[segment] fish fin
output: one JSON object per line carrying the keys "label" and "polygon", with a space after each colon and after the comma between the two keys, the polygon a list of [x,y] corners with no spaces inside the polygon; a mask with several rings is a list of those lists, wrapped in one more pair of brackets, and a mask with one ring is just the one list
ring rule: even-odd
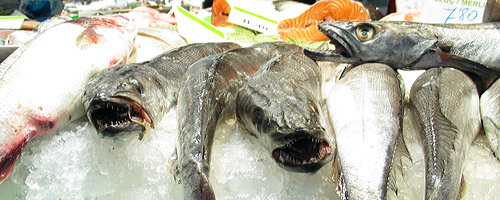
{"label": "fish fin", "polygon": [[339,197],[343,200],[347,200],[348,198],[347,186],[345,181],[344,178],[342,167],[340,161],[340,157],[339,157],[337,148],[336,148],[333,155],[333,164],[332,175],[333,181],[336,187]]}
{"label": "fish fin", "polygon": [[435,117],[434,124],[436,129],[438,130],[435,139],[437,143],[436,161],[437,165],[438,173],[439,171],[441,178],[444,174],[444,169],[448,162],[448,158],[450,158],[450,154],[452,154],[455,150],[454,142],[458,134],[456,126],[448,119],[443,114],[439,108],[435,113]]}
{"label": "fish fin", "polygon": [[18,139],[20,140],[16,143],[18,144],[13,145],[11,149],[7,151],[5,155],[0,159],[0,185],[7,178],[13,169],[15,164],[17,160],[21,155],[25,146],[26,146],[31,136],[35,134],[36,132],[37,131],[33,132],[31,131],[36,129],[27,128],[26,130],[25,128],[26,134],[22,137]]}
{"label": "fish fin", "polygon": [[90,26],[90,27],[84,30],[76,39],[76,45],[79,49],[83,50],[87,49],[90,45],[95,44],[97,44],[101,39],[102,38],[101,35],[96,32],[96,27],[94,26]]}
{"label": "fish fin", "polygon": [[388,189],[394,192],[394,193],[397,197],[399,191],[397,186],[401,184],[398,183],[398,177],[401,177],[403,183],[406,183],[405,176],[405,171],[404,169],[412,165],[413,163],[413,159],[412,159],[403,137],[402,132],[400,132],[397,137],[396,142],[396,146],[394,158],[391,170],[389,176],[389,178]]}
{"label": "fish fin", "polygon": [[490,147],[493,152],[494,156],[499,160],[500,160],[499,156],[500,150],[500,140],[499,136],[500,132],[499,127],[494,123],[492,119],[486,116],[482,117],[483,124],[483,128]]}
{"label": "fish fin", "polygon": [[464,177],[462,174],[461,179],[461,181],[459,191],[459,195],[457,196],[457,200],[463,199],[466,193],[466,182]]}
{"label": "fish fin", "polygon": [[482,76],[499,76],[500,72],[491,69],[484,65],[468,59],[460,56],[455,55],[445,52],[435,49],[437,50],[432,50],[423,55],[414,65],[415,68],[420,69],[427,69],[432,68],[436,66],[441,66],[452,67],[463,71],[467,71]]}
{"label": "fish fin", "polygon": [[167,165],[167,169],[172,175],[176,183],[179,184],[181,183],[180,172],[180,168],[178,163],[178,159],[177,148],[175,148],[172,154],[169,158],[169,161]]}

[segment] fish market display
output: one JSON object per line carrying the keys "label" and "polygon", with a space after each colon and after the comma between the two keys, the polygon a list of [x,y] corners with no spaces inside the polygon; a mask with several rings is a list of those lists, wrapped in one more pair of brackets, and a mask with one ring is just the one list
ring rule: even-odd
{"label": "fish market display", "polygon": [[462,175],[464,168],[464,160],[473,140],[479,132],[480,124],[479,98],[476,87],[470,78],[460,71],[452,68],[433,68],[421,74],[413,84],[410,93],[410,103],[414,119],[418,125],[419,132],[423,145],[425,161],[425,199],[458,199],[463,196],[460,192],[464,186]]}
{"label": "fish market display", "polygon": [[174,168],[174,174],[183,186],[184,199],[215,199],[215,194],[209,181],[210,159],[215,129],[219,119],[223,119],[224,115],[234,112],[234,101],[237,91],[262,65],[275,56],[289,52],[303,51],[299,46],[275,42],[257,44],[247,48],[241,48],[203,58],[191,66],[184,75],[184,83],[179,93],[177,111],[179,132],[177,148],[177,159]]}
{"label": "fish market display", "polygon": [[318,30],[317,25],[322,22],[326,21],[343,20],[351,20],[364,21],[371,20],[370,16],[370,12],[361,2],[350,0],[321,0],[312,5],[310,8],[295,18],[286,19],[279,22],[277,29],[281,39],[285,41],[289,39],[305,41],[324,41],[328,40],[328,37]]}
{"label": "fish market display", "polygon": [[251,134],[258,138],[278,165],[289,171],[300,172],[314,172],[330,161],[332,151],[327,136],[326,129],[330,130],[322,112],[321,93],[321,80],[320,67],[312,60],[301,52],[299,53],[287,54],[277,57],[268,63],[254,75],[252,79],[239,90],[236,100],[236,114],[238,119]]}
{"label": "fish market display", "polygon": [[140,133],[140,139],[149,127],[154,128],[155,124],[177,103],[177,98],[180,87],[181,88],[183,75],[190,65],[202,58],[213,54],[222,52],[239,47],[239,45],[232,43],[195,43],[171,50],[157,56],[148,61],[141,63],[135,63],[124,65],[120,65],[101,71],[90,79],[86,85],[83,99],[83,103],[89,120],[99,133],[108,136],[129,136],[131,131]]}
{"label": "fish market display", "polygon": [[500,133],[499,129],[500,125],[499,126],[500,120],[500,82],[498,79],[494,84],[489,87],[482,95],[481,93],[480,101],[481,119],[482,117],[483,128],[491,148],[495,152],[495,156],[500,159]]}
{"label": "fish market display", "polygon": [[403,112],[402,102],[403,96],[403,88],[397,73],[387,65],[381,64],[365,64],[353,68],[349,71],[337,82],[332,87],[327,100],[329,113],[336,139],[336,156],[334,162],[334,180],[337,184],[337,188],[342,199],[386,199],[389,175],[396,146],[396,139],[401,132],[401,127]]}
{"label": "fish market display", "polygon": [[32,40],[18,49],[0,65],[0,97],[2,101],[0,108],[0,181],[5,180],[21,153],[25,145],[33,138],[51,133],[71,121],[80,117],[84,114],[80,99],[86,82],[91,75],[102,69],[125,62],[132,49],[136,31],[135,26],[125,18],[118,16],[96,16],[94,17],[83,17],[59,24],[39,34]]}
{"label": "fish market display", "polygon": [[336,21],[334,22],[325,22],[318,25],[319,30],[327,35],[335,46],[335,50],[324,51],[320,50],[306,50],[305,53],[316,60],[325,60],[344,63],[359,64],[369,62],[376,62],[383,63],[398,69],[426,69],[439,66],[451,66],[459,69],[487,75],[500,75],[500,57],[497,53],[497,46],[500,42],[500,23],[466,24],[425,24],[414,22],[387,22],[383,21],[371,22]]}

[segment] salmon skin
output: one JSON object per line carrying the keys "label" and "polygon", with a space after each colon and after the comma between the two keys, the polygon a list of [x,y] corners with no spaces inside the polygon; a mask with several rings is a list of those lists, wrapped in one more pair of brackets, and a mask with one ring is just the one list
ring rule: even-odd
{"label": "salmon skin", "polygon": [[0,114],[0,182],[4,181],[8,176],[26,144],[33,138],[51,133],[73,120],[84,116],[84,110],[80,100],[83,93],[84,85],[91,75],[105,68],[121,63],[125,63],[133,47],[133,43],[137,34],[134,24],[124,17],[112,15],[113,16],[101,16],[83,17],[64,22],[42,32],[24,46],[21,47],[0,64]]}
{"label": "salmon skin", "polygon": [[365,5],[361,2],[349,0],[323,0],[315,3],[307,10],[297,17],[283,20],[278,23],[277,29],[281,39],[285,41],[289,39],[304,41],[324,41],[328,40],[328,37],[318,30],[317,25],[322,22],[340,20],[345,20],[366,21],[371,20],[370,13],[371,11],[365,7]]}
{"label": "salmon skin", "polygon": [[178,93],[182,85],[183,75],[191,64],[207,56],[240,47],[240,46],[234,43],[225,42],[221,43],[195,43],[176,48],[161,54],[148,61],[140,63],[135,63],[115,66],[111,68],[103,70],[91,78],[85,86],[85,92],[83,98],[83,103],[89,120],[98,133],[105,136],[124,138],[134,135],[139,135],[140,140],[149,128],[154,128],[154,124],[163,118],[164,114],[168,112],[177,102]]}
{"label": "salmon skin", "polygon": [[[367,22],[343,21],[334,22],[325,22],[318,25],[319,30],[328,36],[336,50],[318,50],[306,49],[305,54],[318,61],[331,61],[352,64],[356,65],[371,62],[384,63],[396,69],[425,69],[448,66],[486,76],[500,76],[500,58],[496,44],[500,43],[500,22],[477,24],[428,24],[413,22],[391,22],[387,21]],[[477,35],[485,35],[478,39]]]}
{"label": "salmon skin", "polygon": [[189,68],[184,75],[184,83],[179,93],[177,111],[178,121],[179,134],[176,151],[177,159],[173,168],[174,176],[183,186],[184,199],[215,199],[215,194],[209,181],[210,159],[215,129],[218,121],[234,111],[236,93],[241,86],[246,83],[259,68],[272,58],[278,55],[289,52],[302,51],[301,47],[281,42],[266,43],[256,44],[246,48],[241,48],[209,56],[198,61]]}
{"label": "salmon skin", "polygon": [[258,138],[278,165],[286,170],[296,172],[315,172],[331,160],[331,149],[326,130],[330,130],[322,112],[321,93],[321,80],[320,67],[311,59],[301,53],[286,54],[279,56],[269,62],[255,74],[253,78],[239,90],[236,100],[236,115],[240,123],[253,135]]}

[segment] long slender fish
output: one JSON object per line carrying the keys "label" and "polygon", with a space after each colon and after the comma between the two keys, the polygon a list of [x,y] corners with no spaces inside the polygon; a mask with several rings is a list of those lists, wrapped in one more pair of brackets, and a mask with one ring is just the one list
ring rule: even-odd
{"label": "long slender fish", "polygon": [[402,103],[403,95],[403,85],[397,73],[387,65],[375,63],[370,63],[355,67],[349,71],[337,82],[333,86],[328,96],[327,103],[329,113],[336,139],[336,148],[337,154],[334,161],[334,179],[337,183],[339,193],[342,199],[386,199],[389,175],[396,146],[397,137],[401,132],[403,109]]}
{"label": "long slender fish", "polygon": [[218,120],[224,117],[226,113],[234,112],[234,102],[237,90],[250,79],[255,72],[270,59],[283,53],[303,50],[299,46],[287,44],[280,42],[256,44],[250,47],[237,49],[207,57],[198,61],[189,68],[184,77],[185,82],[180,91],[177,110],[179,131],[177,151],[177,162],[174,168],[175,177],[183,184],[184,199],[216,199],[209,181],[209,175],[211,151],[215,129]]}
{"label": "long slender fish", "polygon": [[386,21],[368,22],[342,21],[334,22],[325,22],[318,25],[319,30],[327,35],[335,46],[335,50],[324,51],[320,50],[305,50],[305,54],[316,60],[324,60],[355,64],[371,62],[383,63],[398,69],[427,69],[440,66],[449,66],[485,75],[500,75],[500,52],[496,50],[500,40],[500,22],[476,24],[426,24],[414,22],[390,22]]}
{"label": "long slender fish", "polygon": [[104,136],[123,137],[131,136],[138,132],[141,139],[149,127],[154,128],[155,122],[161,120],[164,114],[168,112],[177,102],[178,93],[182,85],[183,75],[191,64],[207,56],[240,47],[240,46],[234,43],[195,43],[173,49],[157,56],[146,62],[120,65],[101,71],[90,79],[85,87],[85,92],[83,98],[83,103],[89,120],[96,130]]}
{"label": "long slender fish", "polygon": [[496,158],[500,160],[500,80],[496,80],[480,97],[480,108],[483,127],[485,133],[491,148],[495,154]]}
{"label": "long slender fish", "polygon": [[316,63],[302,53],[287,54],[277,57],[268,63],[246,84],[239,90],[236,100],[236,114],[239,122],[243,124],[250,133],[259,139],[279,166],[287,170],[297,172],[315,172],[331,160],[331,149],[327,137],[326,130],[330,130],[322,112],[321,93],[321,80],[320,68]]}
{"label": "long slender fish", "polygon": [[458,199],[460,196],[462,174],[464,167],[464,160],[471,143],[478,133],[481,125],[480,123],[479,98],[476,87],[470,78],[460,71],[452,68],[435,68],[426,71],[416,79],[411,88],[410,93],[410,108],[413,116],[419,127],[420,137],[422,138],[425,161],[425,183],[426,187],[425,194],[426,199]]}
{"label": "long slender fish", "polygon": [[7,177],[28,141],[36,137],[48,134],[63,126],[72,120],[84,116],[84,110],[80,100],[87,80],[98,71],[114,65],[126,62],[128,56],[132,50],[134,40],[137,34],[134,25],[125,18],[118,16],[95,16],[93,17],[82,17],[59,24],[39,34],[25,45],[17,50],[0,65],[0,114],[0,183]]}

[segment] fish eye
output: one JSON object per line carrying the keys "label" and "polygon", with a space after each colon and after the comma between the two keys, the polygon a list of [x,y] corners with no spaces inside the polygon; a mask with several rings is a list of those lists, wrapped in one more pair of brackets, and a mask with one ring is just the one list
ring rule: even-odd
{"label": "fish eye", "polygon": [[363,41],[365,41],[370,40],[373,36],[375,32],[373,27],[370,25],[366,24],[362,24],[356,28],[356,34],[359,39]]}
{"label": "fish eye", "polygon": [[136,79],[132,77],[132,78],[129,79],[129,81],[133,86],[138,93],[142,94],[143,90],[142,92],[142,86],[137,79]]}

